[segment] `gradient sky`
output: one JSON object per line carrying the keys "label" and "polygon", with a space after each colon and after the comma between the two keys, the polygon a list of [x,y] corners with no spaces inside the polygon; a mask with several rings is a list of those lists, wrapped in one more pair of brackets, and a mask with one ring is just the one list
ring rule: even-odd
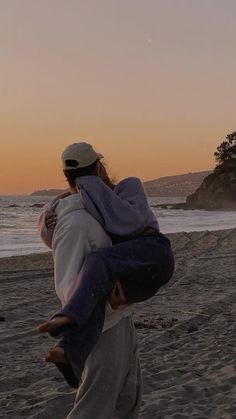
{"label": "gradient sky", "polygon": [[0,0],[0,95],[1,161],[0,194],[27,193],[40,188],[65,187],[65,182],[61,171],[60,154],[67,145],[77,140],[85,139],[105,156],[110,171],[117,179],[130,175],[138,176],[145,180],[164,176],[210,169],[214,167],[213,153],[226,134],[236,130],[236,82],[236,37],[235,32],[236,0]]}

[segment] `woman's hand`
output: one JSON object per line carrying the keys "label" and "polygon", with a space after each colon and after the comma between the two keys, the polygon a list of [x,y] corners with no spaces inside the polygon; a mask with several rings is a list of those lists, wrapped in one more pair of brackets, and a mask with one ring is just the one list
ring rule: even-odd
{"label": "woman's hand", "polygon": [[54,229],[57,222],[57,216],[55,212],[50,210],[48,210],[45,214],[45,225],[47,229]]}
{"label": "woman's hand", "polygon": [[54,199],[51,203],[51,207],[54,209],[50,209],[45,212],[45,225],[47,229],[54,229],[57,222],[57,216],[54,210],[56,206],[60,199],[63,199],[71,195],[71,194],[70,190],[66,190],[66,191],[57,196]]}

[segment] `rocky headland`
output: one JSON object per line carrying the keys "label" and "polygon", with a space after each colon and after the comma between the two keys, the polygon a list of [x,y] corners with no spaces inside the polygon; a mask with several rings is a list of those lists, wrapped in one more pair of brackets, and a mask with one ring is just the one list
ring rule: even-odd
{"label": "rocky headland", "polygon": [[217,210],[236,210],[236,159],[232,159],[223,163],[215,168],[214,172],[208,175],[194,193],[187,197],[186,204],[186,209],[194,209]]}
{"label": "rocky headland", "polygon": [[206,176],[202,181],[202,182],[195,192],[186,197],[186,203],[170,204],[160,204],[154,206],[161,209],[179,209],[192,210],[196,209],[209,210],[236,210],[236,159],[232,158],[217,166],[214,171]]}

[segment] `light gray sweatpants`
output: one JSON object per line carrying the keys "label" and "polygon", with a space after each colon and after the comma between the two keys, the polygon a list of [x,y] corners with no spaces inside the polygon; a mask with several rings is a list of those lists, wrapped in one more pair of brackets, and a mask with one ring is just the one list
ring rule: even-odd
{"label": "light gray sweatpants", "polygon": [[87,359],[82,377],[82,380],[76,396],[74,407],[67,417],[67,419],[137,419],[139,415],[139,411],[142,391],[141,375],[137,347],[137,342],[136,333],[131,316],[122,319],[117,325],[102,333],[97,343]]}

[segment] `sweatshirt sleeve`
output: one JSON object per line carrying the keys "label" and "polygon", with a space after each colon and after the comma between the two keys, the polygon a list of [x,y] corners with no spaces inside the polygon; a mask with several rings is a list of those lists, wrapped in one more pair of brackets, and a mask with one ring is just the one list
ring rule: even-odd
{"label": "sweatshirt sleeve", "polygon": [[81,193],[85,207],[103,226],[108,233],[124,236],[137,232],[145,227],[148,214],[150,217],[150,211],[145,193],[141,182],[138,178],[132,177],[125,179],[115,186],[114,190],[110,189],[98,176],[85,176],[77,179],[77,185]]}

